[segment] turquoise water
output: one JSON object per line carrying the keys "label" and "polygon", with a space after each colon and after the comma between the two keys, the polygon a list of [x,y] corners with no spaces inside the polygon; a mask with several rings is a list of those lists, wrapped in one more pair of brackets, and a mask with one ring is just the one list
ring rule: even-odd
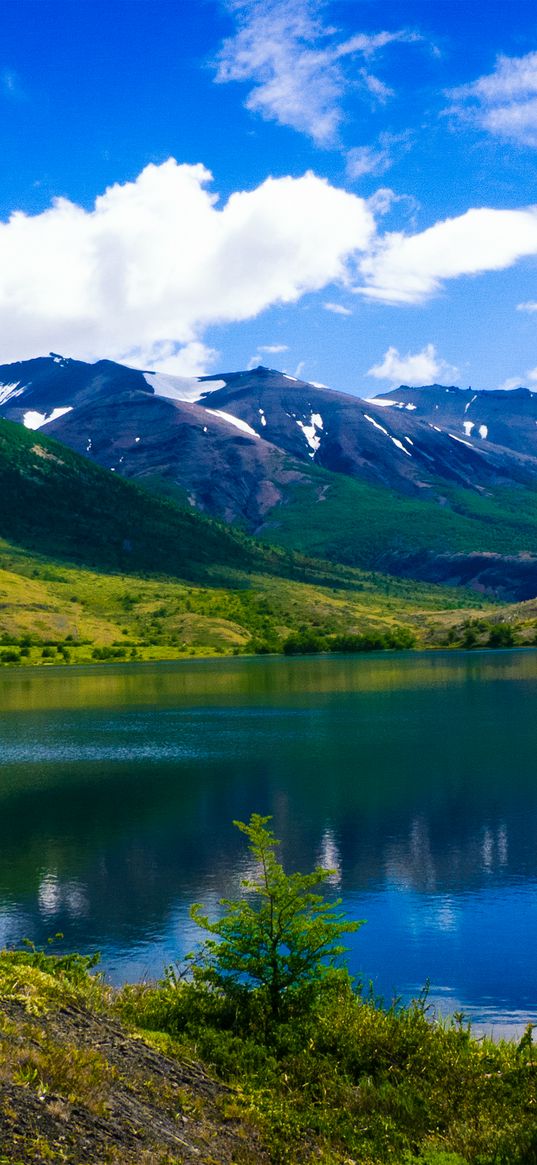
{"label": "turquoise water", "polygon": [[106,971],[114,981],[159,974],[164,964],[190,951],[197,937],[187,915],[190,902],[200,901],[215,910],[220,896],[236,894],[247,863],[242,837],[230,823],[255,811],[272,814],[286,865],[305,869],[318,862],[334,869],[330,891],[341,896],[350,915],[368,922],[350,941],[350,967],[386,997],[413,995],[429,980],[431,1000],[446,1012],[461,1008],[480,1025],[513,1034],[537,1014],[537,699],[537,651],[515,651],[289,659],[275,658],[2,672],[0,683],[0,941],[12,944],[25,935],[40,943],[61,930],[66,949],[101,950]]}

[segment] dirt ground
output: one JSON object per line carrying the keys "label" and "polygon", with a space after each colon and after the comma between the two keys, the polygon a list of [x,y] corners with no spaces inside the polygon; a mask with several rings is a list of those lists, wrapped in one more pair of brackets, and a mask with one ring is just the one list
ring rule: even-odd
{"label": "dirt ground", "polygon": [[68,1165],[220,1165],[260,1165],[268,1161],[255,1129],[237,1117],[233,1091],[209,1078],[198,1066],[169,1058],[128,1033],[108,1015],[100,1016],[73,1005],[34,1017],[20,1003],[10,1000],[0,1002],[0,1165],[33,1165],[50,1162]]}

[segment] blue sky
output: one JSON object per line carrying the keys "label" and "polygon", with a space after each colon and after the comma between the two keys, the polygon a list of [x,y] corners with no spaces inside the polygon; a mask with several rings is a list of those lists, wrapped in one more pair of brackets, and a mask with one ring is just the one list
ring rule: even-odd
{"label": "blue sky", "polygon": [[481,389],[524,384],[537,389],[537,10],[531,0],[487,5],[470,0],[387,2],[380,0],[107,0],[3,0],[0,51],[0,218],[0,363],[54,351],[91,360],[104,356],[181,375],[236,369],[260,362],[318,382],[369,396],[399,383],[456,383]]}

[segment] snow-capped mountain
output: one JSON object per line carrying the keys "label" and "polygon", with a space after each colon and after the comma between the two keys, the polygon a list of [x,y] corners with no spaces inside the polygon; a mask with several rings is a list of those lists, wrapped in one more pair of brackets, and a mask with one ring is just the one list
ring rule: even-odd
{"label": "snow-capped mountain", "polygon": [[368,400],[314,385],[264,367],[200,378],[183,378],[136,370],[105,360],[90,364],[55,355],[0,367],[0,414],[34,429],[41,428],[104,466],[127,477],[162,481],[170,490],[181,489],[193,505],[229,520],[241,520],[254,530],[272,506],[282,499],[289,478],[304,462],[421,498],[441,499],[443,482],[481,490],[502,483],[528,483],[537,479],[537,397],[525,390],[508,393],[477,393],[439,386],[406,389]]}
{"label": "snow-capped mountain", "polygon": [[476,448],[487,448],[481,443],[486,442],[518,452],[537,456],[537,394],[523,387],[512,390],[474,391],[470,388],[465,390],[455,387],[433,385],[425,388],[411,388],[402,386],[394,392],[383,394],[376,398],[376,403],[388,408],[391,416],[393,410],[412,410],[416,419],[452,432],[474,444]]}
{"label": "snow-capped mountain", "polygon": [[265,367],[198,378],[183,378],[129,368],[106,360],[91,364],[55,355],[0,367],[0,416],[50,435],[113,472],[204,512],[309,553],[405,575],[474,585],[524,597],[537,589],[537,526],[534,521],[537,480],[537,396],[525,390],[486,393],[435,385],[420,389],[404,388],[367,400],[300,380]]}

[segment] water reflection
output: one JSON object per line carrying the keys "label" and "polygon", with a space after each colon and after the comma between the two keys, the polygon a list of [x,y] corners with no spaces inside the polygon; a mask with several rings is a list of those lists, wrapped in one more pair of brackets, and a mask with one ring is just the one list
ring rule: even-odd
{"label": "water reflection", "polygon": [[523,652],[321,659],[228,661],[5,673],[0,678],[0,941],[15,941],[25,934],[40,942],[61,929],[68,947],[103,949],[107,968],[117,977],[160,972],[163,962],[188,951],[196,937],[187,915],[190,902],[201,900],[214,909],[222,895],[236,894],[247,869],[242,839],[230,822],[251,812],[272,813],[285,860],[298,869],[320,864],[333,870],[331,885],[353,916],[369,922],[351,941],[352,970],[372,978],[381,993],[417,991],[430,977],[434,998],[454,1000],[477,1016],[533,1014],[537,1001],[531,968],[537,945],[537,790],[534,779],[537,727],[532,719],[537,677],[537,653]]}

